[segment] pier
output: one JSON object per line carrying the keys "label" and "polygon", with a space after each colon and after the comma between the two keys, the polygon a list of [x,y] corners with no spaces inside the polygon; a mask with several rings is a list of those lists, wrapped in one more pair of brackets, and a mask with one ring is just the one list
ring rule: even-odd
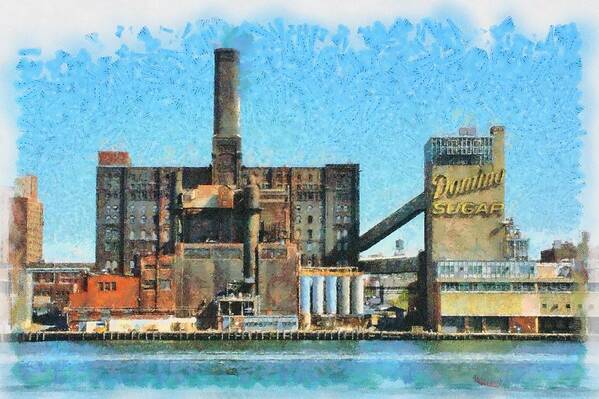
{"label": "pier", "polygon": [[552,333],[531,333],[523,334],[501,333],[452,333],[377,331],[354,330],[356,331],[339,330],[335,331],[253,331],[233,332],[213,331],[179,332],[75,332],[64,331],[44,332],[25,332],[0,335],[0,342],[17,342],[21,343],[32,342],[61,341],[299,341],[303,340],[314,341],[350,341],[373,340],[459,341],[470,340],[536,341],[564,341],[579,342],[583,341],[588,337],[578,334]]}

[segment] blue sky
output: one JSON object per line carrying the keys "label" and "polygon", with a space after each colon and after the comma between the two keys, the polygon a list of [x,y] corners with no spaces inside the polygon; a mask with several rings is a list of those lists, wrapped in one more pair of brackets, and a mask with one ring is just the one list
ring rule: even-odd
{"label": "blue sky", "polygon": [[[492,124],[503,124],[507,130],[507,211],[531,237],[533,257],[553,239],[580,226],[581,207],[576,197],[582,188],[580,161],[583,130],[578,116],[582,110],[579,88],[581,77],[580,36],[575,24],[550,27],[545,37],[533,38],[522,35],[509,17],[490,28],[490,42],[483,48],[455,22],[446,19],[398,20],[392,24],[373,23],[353,30],[340,25],[335,31],[316,25],[289,25],[284,20],[236,25],[213,19],[154,29],[115,26],[113,38],[87,34],[87,45],[79,50],[46,54],[44,49],[21,49],[16,85],[20,110],[17,172],[39,175],[41,198],[45,205],[45,256],[52,260],[93,260],[95,233],[95,171],[98,149],[128,150],[135,165],[176,165],[201,166],[209,164],[212,129],[213,49],[219,46],[237,47],[242,53],[242,127],[244,164],[249,165],[322,165],[326,163],[355,162],[361,165],[361,228],[362,232],[423,190],[423,145],[431,135],[454,133],[462,125],[474,125],[484,135]],[[370,251],[392,251],[392,239],[401,236],[412,250],[423,247],[422,221],[420,217]],[[111,56],[95,56],[106,40],[123,42]]]}

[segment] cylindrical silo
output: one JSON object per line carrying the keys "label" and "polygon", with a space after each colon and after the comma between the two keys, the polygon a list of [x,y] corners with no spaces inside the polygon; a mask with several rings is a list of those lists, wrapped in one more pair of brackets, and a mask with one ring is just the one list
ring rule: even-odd
{"label": "cylindrical silo", "polygon": [[326,304],[326,314],[336,314],[337,310],[337,276],[326,276],[326,296],[325,300]]}
{"label": "cylindrical silo", "polygon": [[312,314],[322,315],[324,312],[324,276],[314,276],[312,284]]}
{"label": "cylindrical silo", "polygon": [[343,315],[350,315],[350,276],[343,276],[338,278],[338,300],[337,298],[338,306],[338,314]]}
{"label": "cylindrical silo", "polygon": [[352,278],[351,285],[351,310],[353,315],[362,315],[364,312],[364,275],[357,275]]}
{"label": "cylindrical silo", "polygon": [[300,314],[310,314],[311,310],[311,296],[312,276],[301,276],[300,279]]}

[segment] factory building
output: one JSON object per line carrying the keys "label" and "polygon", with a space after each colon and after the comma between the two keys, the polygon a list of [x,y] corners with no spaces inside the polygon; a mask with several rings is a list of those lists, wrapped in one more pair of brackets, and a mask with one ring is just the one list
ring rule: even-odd
{"label": "factory building", "polygon": [[215,53],[214,126],[212,145],[212,164],[208,166],[164,167],[133,167],[127,152],[100,151],[97,171],[96,272],[139,277],[141,303],[153,305],[149,311],[168,311],[184,317],[193,315],[214,319],[217,313],[215,298],[234,288],[241,295],[257,298],[261,312],[267,315],[295,315],[298,307],[297,296],[298,268],[356,265],[358,257],[357,241],[359,230],[359,167],[355,164],[332,164],[321,167],[249,167],[242,164],[239,85],[239,53],[231,49],[216,49]]}
{"label": "factory building", "polygon": [[504,159],[504,128],[492,126],[489,137],[477,137],[472,129],[461,130],[459,137],[432,137],[425,146],[425,236],[426,256],[421,284],[425,289],[427,320],[429,327],[439,331],[456,332],[578,332],[582,327],[584,281],[571,262],[543,263],[528,260],[528,243],[512,220],[505,215],[504,198],[506,175]]}

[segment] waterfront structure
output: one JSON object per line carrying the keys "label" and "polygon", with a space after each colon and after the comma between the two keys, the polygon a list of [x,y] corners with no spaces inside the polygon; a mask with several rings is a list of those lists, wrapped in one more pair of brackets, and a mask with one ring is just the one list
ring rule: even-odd
{"label": "waterfront structure", "polygon": [[427,309],[427,324],[431,329],[447,331],[522,332],[578,332],[581,328],[583,279],[575,273],[572,263],[540,263],[528,260],[528,243],[511,220],[505,216],[504,196],[506,175],[504,159],[504,127],[493,126],[488,137],[477,137],[471,134],[454,137],[435,137],[430,139],[425,147],[425,236],[426,258],[421,275]]}
{"label": "waterfront structure", "polygon": [[69,303],[69,294],[79,292],[85,288],[87,277],[95,265],[91,263],[63,262],[52,262],[48,263],[42,262],[29,265],[25,270],[27,274],[31,275],[32,287],[32,310],[34,314],[33,321],[42,324],[63,324],[65,317],[64,311]]}
{"label": "waterfront structure", "polygon": [[31,276],[24,271],[27,266],[42,260],[43,222],[43,206],[38,197],[37,176],[22,176],[15,179],[13,190],[2,189],[2,203],[7,206],[0,215],[6,224],[2,227],[0,247],[3,259],[8,261],[10,277],[11,300],[10,305],[10,318],[12,328],[16,330],[26,329],[31,326],[32,310],[32,297],[33,293]]}
{"label": "waterfront structure", "polygon": [[302,267],[299,272],[299,304],[300,326],[305,329],[312,327],[316,329],[329,328],[341,328],[361,326],[364,314],[364,274],[355,267]]}
{"label": "waterfront structure", "polygon": [[93,322],[106,322],[109,318],[122,317],[133,317],[137,314],[140,307],[140,284],[139,277],[111,274],[89,275],[86,284],[80,291],[69,294],[69,304],[65,311],[67,315],[67,323],[70,330],[86,330],[86,323]]}
{"label": "waterfront structure", "polygon": [[146,311],[175,313],[182,316],[214,314],[210,307],[216,297],[235,281],[240,292],[258,297],[261,311],[270,315],[291,315],[297,312],[297,266],[318,266],[355,265],[358,259],[357,240],[359,229],[359,167],[355,164],[329,164],[322,167],[252,167],[243,165],[241,141],[239,83],[239,53],[232,49],[216,49],[215,53],[214,126],[212,145],[212,164],[208,166],[166,167],[133,167],[127,152],[100,151],[97,171],[96,270],[126,276],[140,276],[140,301]]}

